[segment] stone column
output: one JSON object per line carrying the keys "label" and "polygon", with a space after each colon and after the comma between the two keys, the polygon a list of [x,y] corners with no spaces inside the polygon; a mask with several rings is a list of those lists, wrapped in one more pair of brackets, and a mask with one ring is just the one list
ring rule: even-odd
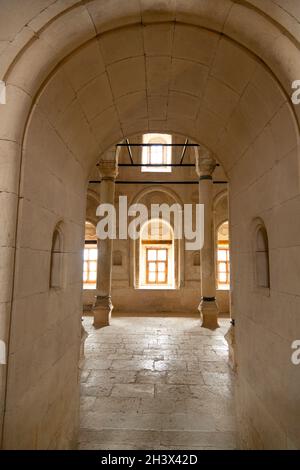
{"label": "stone column", "polygon": [[[95,328],[100,328],[109,325],[110,321],[111,313],[113,309],[111,298],[112,261],[113,240],[108,238],[104,240],[98,240],[98,253],[97,276],[97,285],[95,301],[93,306],[94,320],[93,324]],[[115,190],[115,180],[118,172],[117,167],[117,163],[115,159],[111,160],[100,160],[98,168],[101,180],[100,189],[100,202],[101,204],[105,203],[114,205]]]}
{"label": "stone column", "polygon": [[202,321],[202,327],[213,329],[218,328],[218,307],[216,301],[216,286],[215,263],[215,253],[213,227],[213,184],[212,175],[216,165],[215,159],[206,150],[203,154],[200,150],[196,160],[196,170],[199,177],[199,203],[204,205],[204,245],[200,252],[200,256],[201,264],[200,268],[201,274],[201,300],[198,309],[201,315]]}

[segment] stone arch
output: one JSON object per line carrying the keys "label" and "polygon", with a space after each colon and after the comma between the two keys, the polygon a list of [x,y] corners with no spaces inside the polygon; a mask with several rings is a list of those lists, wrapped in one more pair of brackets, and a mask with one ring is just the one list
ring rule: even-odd
{"label": "stone arch", "polygon": [[217,233],[218,227],[229,218],[229,201],[228,188],[226,188],[217,193],[213,201],[214,223],[214,232]]}
{"label": "stone arch", "polygon": [[[9,223],[11,230],[2,227],[7,266],[13,267],[6,277],[14,280],[14,286],[21,286],[27,297],[26,308],[30,309],[30,301],[34,304],[35,291],[24,284],[18,268],[19,256],[26,256],[26,246],[33,244],[41,258],[44,247],[34,226],[29,237],[21,226],[29,212],[48,221],[66,214],[65,227],[72,236],[71,259],[73,254],[77,261],[72,262],[72,285],[76,287],[73,299],[79,305],[78,253],[82,242],[82,222],[85,216],[85,191],[89,171],[103,152],[122,138],[137,132],[149,130],[185,134],[213,151],[224,166],[232,186],[231,197],[235,205],[233,217],[239,214],[248,219],[252,217],[257,201],[243,213],[240,206],[245,202],[240,194],[247,194],[252,183],[264,191],[271,190],[260,175],[272,172],[272,168],[278,160],[285,170],[287,158],[296,172],[299,167],[299,124],[300,108],[293,107],[289,100],[291,82],[300,75],[298,37],[282,33],[281,21],[287,26],[287,20],[281,20],[279,14],[254,8],[252,3],[218,2],[217,10],[211,7],[212,2],[177,2],[176,9],[162,5],[140,9],[140,2],[135,2],[129,7],[128,2],[117,1],[111,10],[104,10],[100,1],[76,2],[64,12],[64,7],[49,8],[24,28],[14,43],[10,40],[2,76],[7,83],[8,104],[1,109],[0,126],[1,149],[9,177],[1,182],[7,196],[3,203],[7,214],[13,214]],[[161,32],[169,25],[177,29],[179,36],[189,38],[188,42],[203,45],[200,60],[193,61],[189,55],[193,50],[183,41],[178,41],[180,48],[174,62],[177,68],[172,77],[172,67],[166,81],[162,76],[152,88],[162,87],[159,106],[154,94],[149,107],[151,114],[139,114],[139,110],[144,110],[146,89],[138,83],[130,93],[118,93],[118,84],[114,88],[113,105],[106,108],[96,118],[92,104],[95,94],[82,86],[80,71],[74,65],[80,54],[88,61],[88,50],[98,50],[98,42],[109,38],[121,39],[118,35],[131,28],[141,30],[140,23]],[[23,383],[18,396],[13,395],[14,384],[10,381],[5,392],[7,416],[4,429],[4,447],[22,446],[27,435],[29,446],[41,447],[43,442],[33,443],[29,436],[35,435],[36,422],[28,432],[26,414],[20,426],[15,426],[15,410],[21,402],[20,392],[28,391]],[[201,77],[192,69],[202,70],[210,59],[206,54],[205,44],[215,41],[222,49],[216,56],[219,60],[204,101],[206,106],[200,107],[201,84],[193,90],[195,77]],[[7,323],[7,331],[14,330],[17,319],[18,295],[11,282],[4,285],[2,301],[12,304],[12,314]],[[244,61],[244,83],[236,83],[226,60],[231,53]],[[71,418],[55,442],[57,446],[71,446],[65,435],[73,435],[75,420]],[[154,51],[156,46],[152,43],[149,54],[141,54],[148,63],[147,74],[152,77],[151,67],[160,61]],[[91,86],[96,81],[95,92],[105,99],[105,77],[92,76]],[[16,353],[16,337],[9,345],[9,357],[17,364],[22,352]],[[72,66],[79,83],[73,83],[74,89],[66,78],[67,68]],[[222,88],[221,114],[214,99],[214,87]],[[68,408],[76,416],[77,403],[74,394],[70,393]],[[263,197],[260,214],[271,208],[270,197]],[[168,119],[163,105],[166,95],[172,97]],[[288,201],[291,189],[285,186],[281,194],[281,200]],[[233,88],[216,79],[226,75]],[[166,92],[163,87],[170,77],[173,89]],[[115,64],[105,63],[104,70],[119,67],[117,59]],[[189,78],[188,84],[179,81],[183,74]],[[126,49],[123,67],[129,67]],[[83,110],[74,94],[83,99]],[[234,99],[239,103],[231,116]],[[170,62],[171,55],[165,53],[165,63]],[[265,158],[266,147],[268,156],[274,154],[274,160]],[[47,447],[54,445],[51,438],[45,443]],[[52,144],[49,148],[46,136],[51,136]],[[76,333],[70,314],[67,319]],[[216,128],[223,131],[216,140]],[[74,377],[69,376],[70,382],[76,388]],[[90,67],[83,67],[83,72],[90,72]],[[18,232],[14,231],[18,216]],[[234,231],[234,241],[240,235]],[[32,382],[37,379],[32,370]]]}
{"label": "stone arch", "polygon": [[228,198],[228,189],[226,188],[217,193],[215,197],[214,198],[213,203],[214,211],[216,207],[223,198],[226,197]]}
{"label": "stone arch", "polygon": [[[49,56],[52,63],[56,63],[65,55],[73,51],[75,47],[91,39],[97,34],[102,34],[124,25],[133,25],[140,21],[144,24],[166,21],[179,21],[188,23],[198,27],[207,28],[227,35],[234,40],[237,40],[268,62],[273,62],[273,68],[279,68],[280,64],[275,53],[282,50],[290,42],[295,48],[299,48],[299,36],[295,27],[291,34],[290,29],[291,22],[297,25],[297,13],[286,8],[284,17],[280,8],[254,7],[251,0],[242,4],[237,4],[230,0],[226,2],[218,1],[218,5],[212,8],[209,3],[199,4],[196,0],[192,0],[188,6],[183,2],[171,7],[165,3],[157,7],[153,6],[149,7],[140,6],[137,2],[129,7],[119,0],[112,11],[104,12],[102,5],[90,0],[83,7],[79,1],[74,3],[72,8],[66,9],[62,6],[54,9],[49,8],[44,12],[36,16],[35,22],[28,22],[29,34],[15,45],[14,54],[7,54],[7,58],[2,67],[2,76],[6,79],[14,66],[14,57],[20,60],[32,44],[35,32],[36,37],[45,36],[43,47],[47,48],[56,34],[56,43],[65,40],[60,51],[59,47],[54,51],[49,48]],[[284,30],[285,35],[288,39],[275,45],[270,42],[262,41],[262,35],[271,39],[277,29]],[[255,24],[257,35],[253,38],[253,24]],[[290,84],[290,80],[286,81]]]}
{"label": "stone arch", "polygon": [[[92,239],[91,240],[96,238],[96,223],[95,223],[94,219],[90,218],[91,217],[86,217],[86,226],[87,224],[87,223],[91,225],[92,231],[91,235],[90,233],[88,239]],[[86,235],[86,229],[85,232],[85,240],[87,240]],[[95,230],[95,233],[92,232],[94,232]],[[87,227],[86,228],[87,230]]]}
{"label": "stone arch", "polygon": [[179,204],[183,207],[183,203],[181,199],[177,193],[173,190],[169,188],[165,187],[161,185],[151,185],[151,187],[149,187],[145,188],[136,194],[133,198],[131,202],[131,204],[135,204],[140,202],[144,196],[156,191],[159,192],[163,193],[167,195],[174,200],[174,202]]}
{"label": "stone arch", "polygon": [[97,203],[99,203],[99,194],[95,191],[89,188],[88,188],[87,192],[87,196],[94,200]]}
{"label": "stone arch", "polygon": [[222,226],[224,223],[228,222],[228,216],[227,218],[223,218],[225,219],[218,223],[218,225],[216,226],[216,230],[219,231],[219,230]]}
{"label": "stone arch", "polygon": [[96,215],[96,210],[100,202],[99,197],[99,196],[96,192],[90,189],[88,189],[87,193],[86,214],[86,220],[87,220],[91,223],[96,226],[98,221]]}
{"label": "stone arch", "polygon": [[[183,207],[181,199],[175,191],[161,185],[153,185],[145,188],[136,194],[130,202],[130,204],[135,204],[140,202],[149,195],[156,192],[166,195],[171,201]],[[175,276],[176,280],[175,284],[176,288],[184,285],[185,273],[185,259],[184,240],[174,239],[175,265]],[[130,252],[131,256],[129,257],[130,271],[130,282],[131,286],[138,287],[139,271],[139,241],[130,240]]]}

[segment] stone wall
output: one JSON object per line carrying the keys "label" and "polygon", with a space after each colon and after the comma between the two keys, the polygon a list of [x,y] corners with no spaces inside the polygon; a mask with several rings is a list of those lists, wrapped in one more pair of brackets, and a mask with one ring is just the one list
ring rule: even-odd
{"label": "stone wall", "polygon": [[[258,2],[254,0],[242,4],[230,0],[202,1],[197,0],[159,3],[114,1],[111,8],[103,9],[103,1],[31,2],[28,7],[13,0],[4,6],[1,16],[0,77],[7,82],[7,104],[0,109],[1,213],[4,221],[1,225],[1,338],[8,346],[8,366],[1,365],[0,383],[4,417],[4,448],[51,448],[70,447],[77,425],[77,367],[80,339],[81,293],[81,269],[87,178],[103,151],[136,132],[163,131],[181,134],[202,143],[216,154],[230,179],[230,209],[233,273],[233,297],[232,312],[236,319],[238,371],[238,394],[241,447],[299,447],[299,371],[290,361],[290,343],[299,332],[299,173],[299,130],[300,108],[290,103],[291,83],[300,77],[299,48],[299,2]],[[258,217],[264,221],[269,235],[271,282],[269,296],[253,289],[253,265],[250,236],[253,219]],[[49,291],[50,248],[53,229],[60,220],[64,222],[67,265],[64,290]]]}
{"label": "stone wall", "polygon": [[[298,216],[300,207],[299,186],[299,164],[298,131],[292,114],[282,95],[277,91],[272,100],[273,109],[272,116],[265,115],[266,124],[263,130],[229,173],[231,181],[230,190],[230,218],[232,242],[233,299],[232,312],[236,322],[238,378],[236,394],[241,447],[258,449],[300,448],[299,402],[300,379],[299,368],[291,363],[291,344],[300,334],[299,316],[300,308],[299,286],[300,258],[299,244],[300,220]],[[270,289],[258,288],[255,278],[254,234],[257,217],[263,222],[267,231],[269,244],[270,282]],[[261,102],[256,102],[257,110],[263,115]],[[268,88],[276,88],[269,78]]]}
{"label": "stone wall", "polygon": [[[13,306],[9,358],[4,444],[5,448],[37,448],[68,448],[75,444],[78,418],[79,383],[79,372],[78,368],[82,303],[81,296],[82,269],[81,254],[84,235],[85,205],[86,196],[82,169],[71,152],[53,129],[53,120],[58,118],[37,110],[29,125],[25,141],[17,232],[17,259],[15,275],[15,294]],[[52,239],[54,230],[59,222],[62,236],[62,248],[61,287],[49,288]],[[51,85],[48,97],[48,104],[51,100]],[[46,97],[39,109],[45,105]]]}

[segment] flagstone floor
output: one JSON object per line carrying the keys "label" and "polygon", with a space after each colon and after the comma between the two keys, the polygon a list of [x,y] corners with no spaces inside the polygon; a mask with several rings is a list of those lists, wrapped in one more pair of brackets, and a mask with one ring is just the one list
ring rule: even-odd
{"label": "flagstone floor", "polygon": [[213,331],[201,328],[199,317],[167,316],[120,316],[113,316],[111,326],[96,331],[92,326],[92,317],[85,317],[84,325],[89,334],[86,341],[85,352],[86,357],[82,373],[81,396],[81,420],[79,442],[79,449],[156,449],[232,449],[236,448],[233,385],[234,377],[227,364],[227,344],[223,337],[229,326],[229,319],[220,319],[220,329]]}

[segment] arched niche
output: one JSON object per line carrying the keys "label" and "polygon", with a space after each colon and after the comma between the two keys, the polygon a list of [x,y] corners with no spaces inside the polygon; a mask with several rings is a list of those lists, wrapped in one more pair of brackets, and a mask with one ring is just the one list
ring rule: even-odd
{"label": "arched niche", "polygon": [[200,266],[200,251],[197,251],[193,253],[193,266],[196,267]]}
{"label": "arched niche", "polygon": [[254,262],[254,276],[255,288],[269,293],[270,287],[270,271],[269,250],[269,246],[268,235],[267,230],[262,220],[257,220],[256,225],[253,236]]}
{"label": "arched niche", "polygon": [[123,256],[121,251],[119,250],[117,250],[113,252],[113,266],[119,266],[119,267],[123,265]]}
{"label": "arched niche", "polygon": [[50,270],[49,285],[50,289],[59,289],[62,287],[63,277],[62,278],[63,270],[63,242],[62,227],[61,223],[58,223],[53,231],[52,242],[50,260]]}

